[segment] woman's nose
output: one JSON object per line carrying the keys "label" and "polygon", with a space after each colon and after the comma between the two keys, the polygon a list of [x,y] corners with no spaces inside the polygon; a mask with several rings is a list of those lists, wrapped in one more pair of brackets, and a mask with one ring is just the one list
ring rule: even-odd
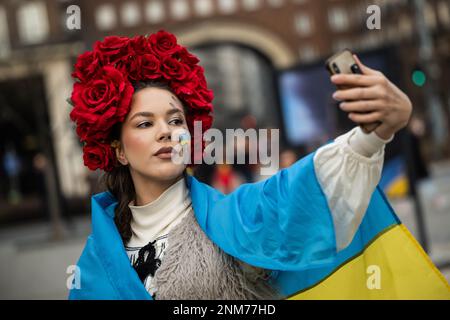
{"label": "woman's nose", "polygon": [[157,138],[158,141],[171,141],[171,132],[170,128],[167,123],[162,123],[160,126],[160,127]]}

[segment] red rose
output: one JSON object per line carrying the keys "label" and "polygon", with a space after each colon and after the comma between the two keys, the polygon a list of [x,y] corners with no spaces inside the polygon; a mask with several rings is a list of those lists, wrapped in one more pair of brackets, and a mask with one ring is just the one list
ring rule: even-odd
{"label": "red rose", "polygon": [[132,96],[134,90],[132,86],[121,72],[112,67],[106,66],[101,69],[98,78],[93,78],[87,84],[75,83],[74,86],[71,99],[74,104],[74,108],[70,114],[71,119],[79,125],[88,122],[92,127],[105,131],[110,128],[117,122],[122,122],[129,110]]}
{"label": "red rose", "polygon": [[178,84],[172,83],[172,86],[174,90],[176,95],[182,97],[186,97],[192,95],[194,90],[195,90],[194,82],[188,82],[190,83],[182,84]]}
{"label": "red rose", "polygon": [[191,104],[193,108],[206,109],[211,109],[211,103],[213,99],[213,91],[211,90],[206,89],[202,87],[198,87],[187,99],[190,104]]}
{"label": "red rose", "polygon": [[197,78],[200,86],[204,87],[205,89],[207,86],[207,84],[206,79],[204,73],[204,68],[200,66],[195,66],[195,67],[192,72],[192,76],[194,76],[194,74]]}
{"label": "red rose", "polygon": [[161,77],[160,64],[159,59],[152,54],[145,54],[137,57],[130,65],[130,73],[129,75],[130,79],[137,81],[151,79],[156,79]]}
{"label": "red rose", "polygon": [[130,41],[130,45],[131,49],[135,55],[154,54],[148,40],[145,36],[140,35],[133,37]]}
{"label": "red rose", "polygon": [[90,140],[103,141],[107,140],[111,131],[110,128],[106,128],[105,130],[101,130],[104,128],[99,128],[91,127],[93,126],[86,122],[84,123],[79,124],[76,128],[76,132],[78,136],[80,141],[86,141]]}
{"label": "red rose", "polygon": [[84,164],[91,170],[101,169],[107,171],[111,171],[115,164],[115,157],[111,148],[110,144],[106,143],[100,143],[94,140],[87,143],[83,148],[83,156]]}
{"label": "red rose", "polygon": [[160,77],[161,77],[160,65],[160,61],[152,54],[146,54],[141,56],[140,57],[141,76],[142,78],[140,79],[156,79]]}
{"label": "red rose", "polygon": [[97,41],[94,46],[94,50],[98,52],[104,64],[109,64],[113,65],[119,61],[123,59],[127,59],[129,54],[130,54],[129,49],[130,39],[127,37],[109,36],[104,38],[103,42]]}
{"label": "red rose", "polygon": [[98,53],[94,51],[88,51],[78,56],[77,60],[74,66],[74,70],[72,74],[71,73],[72,77],[76,78],[83,82],[87,81],[94,76],[100,67],[99,58]]}
{"label": "red rose", "polygon": [[187,96],[192,95],[194,91],[200,84],[197,73],[195,71],[191,71],[186,77],[183,81],[176,81],[178,80],[171,81],[171,85],[174,90],[175,94],[182,96]]}
{"label": "red rose", "polygon": [[161,64],[161,71],[163,76],[168,80],[181,80],[185,79],[189,71],[188,67],[186,65],[181,63],[177,60],[169,56],[167,56],[162,59]]}
{"label": "red rose", "polygon": [[162,57],[174,54],[182,48],[177,44],[177,40],[174,35],[163,30],[161,30],[156,33],[151,35],[149,38],[149,42],[155,54],[162,58]]}
{"label": "red rose", "polygon": [[195,66],[200,60],[194,55],[193,55],[190,53],[188,51],[185,47],[180,47],[181,49],[175,54],[175,58],[179,59],[181,62],[187,64],[191,66]]}

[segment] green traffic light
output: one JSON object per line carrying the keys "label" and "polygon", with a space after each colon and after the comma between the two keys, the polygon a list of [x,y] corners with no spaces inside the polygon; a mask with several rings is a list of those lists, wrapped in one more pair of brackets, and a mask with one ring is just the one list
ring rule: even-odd
{"label": "green traffic light", "polygon": [[420,87],[421,87],[425,84],[426,80],[426,76],[424,72],[420,70],[415,70],[412,75],[412,80],[414,84]]}

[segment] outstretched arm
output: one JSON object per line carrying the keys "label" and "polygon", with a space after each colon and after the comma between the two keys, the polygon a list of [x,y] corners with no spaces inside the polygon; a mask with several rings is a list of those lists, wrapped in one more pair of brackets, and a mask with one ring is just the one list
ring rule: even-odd
{"label": "outstretched arm", "polygon": [[376,186],[380,179],[384,157],[384,145],[392,140],[396,132],[406,126],[411,115],[412,105],[408,97],[381,73],[362,64],[356,55],[353,56],[364,74],[340,74],[332,76],[331,79],[334,84],[352,88],[343,90],[338,90],[332,95],[336,100],[345,101],[339,104],[342,110],[349,113],[349,118],[357,124],[369,124],[375,122],[381,123],[374,131],[369,134],[364,133],[359,127],[336,139],[334,143],[320,148],[316,153],[314,160],[318,179],[326,195],[333,216],[333,220],[336,231],[337,250],[341,250],[346,247],[351,241],[362,220]]}

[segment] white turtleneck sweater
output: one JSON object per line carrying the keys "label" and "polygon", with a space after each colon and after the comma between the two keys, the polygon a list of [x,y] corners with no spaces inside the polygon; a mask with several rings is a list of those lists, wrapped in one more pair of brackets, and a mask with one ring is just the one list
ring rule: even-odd
{"label": "white turtleneck sweater", "polygon": [[[125,247],[132,264],[137,260],[140,249],[149,243],[155,241],[154,247],[156,252],[155,258],[162,260],[166,248],[168,244],[167,239],[169,231],[183,219],[192,208],[191,200],[185,179],[182,178],[167,189],[155,200],[143,206],[135,206],[133,202],[129,204],[132,214],[132,219],[131,223],[132,235],[130,240]],[[152,282],[153,276],[148,276],[145,281],[144,284],[148,292],[153,295],[156,291]]]}
{"label": "white turtleneck sweater", "polygon": [[129,207],[131,210],[133,218],[131,222],[132,236],[128,244],[130,246],[144,246],[150,241],[156,238],[167,234],[187,213],[191,208],[191,200],[187,186],[184,178],[176,182],[167,189],[155,200],[143,206],[136,206],[130,203]]}
{"label": "white turtleneck sweater", "polygon": [[[380,179],[383,164],[385,144],[391,141],[393,137],[388,140],[383,140],[374,133],[366,134],[358,127],[339,137],[333,142],[318,149],[314,157],[314,165],[317,177],[327,199],[333,218],[336,236],[337,249],[340,250],[346,247],[351,241],[361,222],[370,201],[371,196]],[[136,206],[130,203],[129,207],[132,213],[132,237],[125,247],[132,264],[137,260],[140,249],[151,242],[155,241],[154,246],[156,253],[155,258],[161,260],[168,245],[167,239],[169,231],[185,217],[192,208],[190,195],[184,178],[176,182],[166,190],[155,200],[143,206]],[[143,283],[150,294],[154,295],[156,289],[153,285],[153,278],[150,274]]]}

